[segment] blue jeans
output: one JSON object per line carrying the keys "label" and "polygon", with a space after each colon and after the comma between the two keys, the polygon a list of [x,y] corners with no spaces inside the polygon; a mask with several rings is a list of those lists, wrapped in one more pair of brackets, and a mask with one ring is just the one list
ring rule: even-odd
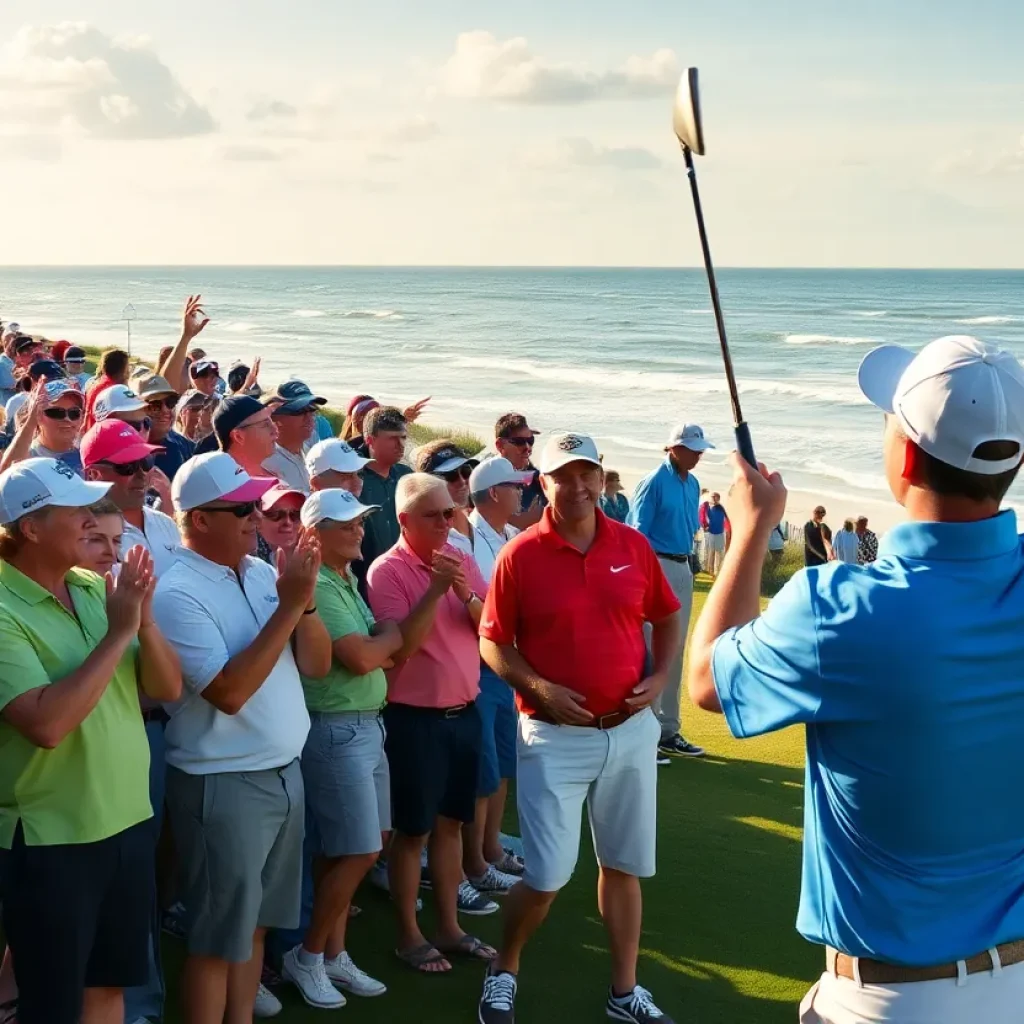
{"label": "blue jeans", "polygon": [[482,742],[477,794],[479,798],[491,796],[497,791],[502,780],[514,778],[516,774],[516,752],[518,717],[512,688],[486,665],[481,664],[480,692],[476,702],[482,725]]}
{"label": "blue jeans", "polygon": [[[125,1017],[126,1024],[130,1024],[142,1016],[160,1020],[163,1014],[165,994],[165,987],[160,956],[161,921],[159,905],[154,895],[149,952],[149,975],[145,985],[126,989],[124,995]],[[154,815],[151,824],[158,839],[163,819],[166,775],[164,721],[146,722],[145,728],[150,748],[150,797]]]}

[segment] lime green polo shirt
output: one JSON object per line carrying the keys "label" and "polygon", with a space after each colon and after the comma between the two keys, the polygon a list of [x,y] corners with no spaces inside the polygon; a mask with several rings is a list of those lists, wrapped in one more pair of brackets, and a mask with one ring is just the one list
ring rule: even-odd
{"label": "lime green polo shirt", "polygon": [[[387,692],[387,684],[383,669],[376,669],[365,675],[351,673],[335,656],[328,676],[318,680],[302,677],[307,708],[312,712],[333,713],[377,710],[384,704]],[[326,566],[321,566],[316,591],[316,602],[319,614],[327,629],[332,641],[356,633],[369,637],[376,619],[358,592],[355,578],[350,574],[345,577]]]}
{"label": "lime green polo shirt", "polygon": [[[149,796],[149,749],[140,710],[136,668],[138,645],[137,639],[127,650],[99,701],[83,722],[52,750],[37,747],[0,716],[0,848],[10,849],[19,819],[28,846],[90,843],[105,839],[153,816]],[[77,617],[50,593],[9,564],[0,562],[0,712],[17,696],[62,679],[78,669],[107,633],[105,582],[98,575],[74,568],[65,577]]]}

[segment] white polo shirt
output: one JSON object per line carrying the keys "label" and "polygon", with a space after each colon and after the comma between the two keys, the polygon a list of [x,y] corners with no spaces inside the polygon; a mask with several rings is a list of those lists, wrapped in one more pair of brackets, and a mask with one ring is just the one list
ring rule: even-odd
{"label": "white polo shirt", "polygon": [[307,495],[311,492],[310,478],[304,459],[304,455],[293,453],[277,444],[273,455],[263,462],[262,467],[287,487],[301,492]]}
{"label": "white polo shirt", "polygon": [[190,774],[256,771],[285,766],[301,754],[310,725],[299,674],[290,645],[285,647],[271,673],[236,715],[223,714],[201,694],[229,661],[250,645],[279,605],[275,572],[269,565],[251,556],[242,560],[239,574],[182,546],[174,564],[159,581],[154,602],[154,615],[161,629],[180,657],[185,687],[181,700],[164,706],[170,716],[165,735],[167,763]]}
{"label": "white polo shirt", "polygon": [[158,579],[164,575],[177,559],[180,550],[181,540],[179,530],[174,520],[165,514],[147,506],[142,509],[143,515],[143,530],[138,529],[125,520],[121,548],[122,558],[133,546],[140,545],[146,548],[153,557],[155,572]]}
{"label": "white polo shirt", "polygon": [[497,556],[503,546],[520,532],[517,528],[509,524],[505,526],[503,535],[493,529],[475,508],[469,515],[469,520],[473,527],[472,552],[484,578],[489,583],[492,577]]}

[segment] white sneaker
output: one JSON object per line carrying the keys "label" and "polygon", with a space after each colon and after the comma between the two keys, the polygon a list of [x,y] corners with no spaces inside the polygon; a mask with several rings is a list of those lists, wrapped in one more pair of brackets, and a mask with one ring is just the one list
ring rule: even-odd
{"label": "white sneaker", "polygon": [[504,895],[521,880],[517,877],[500,871],[493,865],[489,864],[484,875],[477,877],[470,877],[469,881],[477,891],[485,895]]}
{"label": "white sneaker", "polygon": [[327,975],[330,980],[343,989],[355,995],[365,997],[374,997],[382,995],[388,990],[382,982],[372,978],[355,965],[347,951],[343,951],[333,959],[325,959],[324,964]]}
{"label": "white sneaker", "polygon": [[479,892],[468,880],[464,879],[460,884],[457,893],[457,909],[459,913],[475,916],[487,916],[498,912],[500,906],[495,902]]}
{"label": "white sneaker", "polygon": [[311,1006],[318,1008],[339,1008],[346,1005],[346,998],[330,983],[323,960],[309,966],[304,965],[299,961],[298,952],[301,947],[297,946],[285,954],[282,961],[282,977],[292,982],[298,989],[303,999]]}
{"label": "white sneaker", "polygon": [[280,1001],[262,982],[259,986],[254,1007],[254,1015],[259,1018],[271,1018],[281,1013],[283,1007]]}

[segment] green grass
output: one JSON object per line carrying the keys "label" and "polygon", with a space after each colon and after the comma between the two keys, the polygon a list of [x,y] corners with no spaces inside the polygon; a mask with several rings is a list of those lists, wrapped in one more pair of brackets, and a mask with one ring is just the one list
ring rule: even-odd
{"label": "green grass", "polygon": [[[798,887],[803,788],[803,735],[798,729],[742,744],[731,739],[720,717],[696,710],[684,700],[685,735],[708,748],[710,756],[700,761],[677,760],[659,773],[659,868],[657,876],[644,884],[645,902],[640,978],[675,1020],[717,1024],[790,1024],[796,1017],[796,1004],[820,969],[821,955],[794,931]],[[579,868],[527,950],[522,967],[518,1017],[523,1024],[601,1021],[609,967],[606,937],[595,905],[596,866],[585,829]],[[458,962],[450,976],[418,977],[393,958],[394,926],[386,896],[365,886],[356,900],[365,912],[349,926],[349,948],[358,964],[388,984],[389,993],[376,1001],[351,998],[342,1015],[346,1021],[408,1020],[423,1024],[473,1021],[482,977],[481,967]],[[323,1024],[328,1014],[305,1006],[290,985],[277,992],[285,1005],[283,1024]],[[183,1021],[177,1006],[179,945],[166,945],[173,1024]],[[463,919],[463,926],[494,944],[500,939],[500,914],[486,919]],[[708,582],[700,578],[695,596],[694,617],[703,603]],[[428,893],[424,921],[433,920]]]}

